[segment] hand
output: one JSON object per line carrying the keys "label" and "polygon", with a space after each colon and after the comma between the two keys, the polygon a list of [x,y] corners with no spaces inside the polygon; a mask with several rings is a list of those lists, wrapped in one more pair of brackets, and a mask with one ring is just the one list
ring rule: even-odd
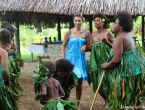
{"label": "hand", "polygon": [[86,52],[86,45],[83,45],[81,49],[82,52]]}
{"label": "hand", "polygon": [[107,37],[104,37],[102,40],[103,42],[107,44],[108,43],[110,42],[108,41]]}
{"label": "hand", "polygon": [[108,63],[106,62],[102,64],[102,69],[107,69]]}

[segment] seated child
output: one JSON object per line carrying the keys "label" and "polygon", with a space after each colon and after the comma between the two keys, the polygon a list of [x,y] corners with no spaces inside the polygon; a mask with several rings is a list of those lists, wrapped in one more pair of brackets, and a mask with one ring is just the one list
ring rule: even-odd
{"label": "seated child", "polygon": [[71,110],[76,110],[76,105],[75,101],[71,100],[70,101],[66,101],[61,99],[60,98],[65,95],[65,94],[59,82],[60,81],[58,81],[52,77],[56,69],[56,68],[55,64],[51,61],[45,61],[44,63],[42,62],[39,67],[39,72],[36,73],[32,76],[35,78],[35,82],[34,86],[36,97],[37,100],[41,100],[40,101],[41,104],[45,104],[45,110],[59,110],[59,107],[64,108],[64,110],[67,110],[71,108]]}
{"label": "seated child", "polygon": [[55,62],[56,66],[56,70],[53,77],[59,81],[62,87],[65,92],[65,97],[64,95],[63,99],[69,99],[70,95],[70,91],[73,87],[77,85],[78,81],[78,77],[72,72],[74,67],[74,66],[69,60],[65,59],[59,59]]}

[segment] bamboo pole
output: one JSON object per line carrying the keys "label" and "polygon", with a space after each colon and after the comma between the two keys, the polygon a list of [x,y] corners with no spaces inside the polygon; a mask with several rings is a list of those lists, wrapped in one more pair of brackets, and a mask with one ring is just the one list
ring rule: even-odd
{"label": "bamboo pole", "polygon": [[97,89],[92,103],[90,110],[92,110],[94,104],[96,100],[97,95],[99,91],[101,85],[105,74],[105,71],[103,71],[101,79]]}

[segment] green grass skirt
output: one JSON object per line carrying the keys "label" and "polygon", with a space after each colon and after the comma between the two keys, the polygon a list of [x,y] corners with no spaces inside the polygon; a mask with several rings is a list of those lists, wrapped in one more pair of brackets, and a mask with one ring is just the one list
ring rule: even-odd
{"label": "green grass skirt", "polygon": [[17,58],[18,55],[16,54],[12,54],[14,55],[10,55],[8,60],[8,64],[10,73],[11,86],[9,88],[9,92],[10,90],[12,94],[13,92],[13,96],[15,99],[15,101],[19,101],[19,98],[22,94],[22,89],[18,81],[21,74],[20,69],[19,63],[17,62],[19,62]]}
{"label": "green grass skirt", "polygon": [[[99,84],[101,76],[102,76],[102,71],[101,66],[103,63],[108,61],[111,49],[110,48],[110,47],[102,42],[97,42],[93,44],[92,47],[90,58],[90,61],[88,63],[88,70],[89,68],[88,77],[88,83],[91,84],[92,82],[93,86],[93,91],[95,92]],[[105,76],[102,83],[100,90],[101,93],[106,93],[108,89],[108,83],[106,77],[107,76]]]}
{"label": "green grass skirt", "polygon": [[59,99],[55,100],[51,100],[47,102],[49,103],[47,103],[44,110],[77,110],[76,105],[77,107],[77,102],[79,101],[75,100],[60,100],[62,99],[58,100]]}
{"label": "green grass skirt", "polygon": [[138,53],[135,49],[130,51],[125,51],[122,57],[122,61],[121,61],[120,65],[110,71],[106,72],[105,75],[107,79],[108,85],[108,90],[107,90],[109,102],[109,110],[113,110],[111,109],[117,110],[121,108],[121,106],[137,106],[137,103],[143,101],[145,97],[145,85],[144,87],[145,81],[145,58],[138,54]]}

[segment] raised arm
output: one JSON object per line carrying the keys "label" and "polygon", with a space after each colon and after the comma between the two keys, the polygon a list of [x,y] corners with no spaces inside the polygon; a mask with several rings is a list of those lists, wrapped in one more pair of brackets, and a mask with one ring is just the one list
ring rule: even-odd
{"label": "raised arm", "polygon": [[3,66],[6,70],[6,85],[9,86],[11,85],[10,76],[10,75],[8,67],[8,54],[6,50],[1,49],[0,51],[1,55],[0,53],[1,58],[1,62]]}
{"label": "raised arm", "polygon": [[117,37],[114,42],[113,45],[113,52],[114,52],[112,60],[108,63],[104,63],[102,66],[102,69],[108,69],[113,68],[119,64],[121,60],[123,52],[123,42],[121,38],[122,37]]}
{"label": "raised arm", "polygon": [[62,53],[62,58],[65,58],[66,50],[66,48],[70,34],[70,30],[68,30],[65,34],[64,39],[62,45],[62,50],[61,55]]}
{"label": "raised arm", "polygon": [[102,41],[111,47],[112,47],[112,45],[115,39],[114,36],[111,31],[109,31],[106,36],[106,37],[103,38]]}

